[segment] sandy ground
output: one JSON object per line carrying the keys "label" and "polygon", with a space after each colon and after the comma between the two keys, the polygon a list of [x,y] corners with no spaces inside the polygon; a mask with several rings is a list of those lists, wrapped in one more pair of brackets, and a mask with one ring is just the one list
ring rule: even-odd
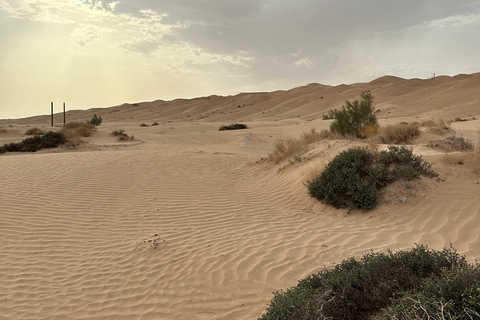
{"label": "sandy ground", "polygon": [[[93,135],[74,147],[43,150],[32,154],[8,153],[0,156],[1,179],[0,208],[0,319],[255,319],[263,313],[274,291],[296,285],[298,280],[351,256],[359,257],[366,252],[405,249],[419,243],[438,249],[451,244],[472,262],[480,258],[480,184],[473,184],[480,176],[472,172],[469,155],[463,153],[449,154],[425,146],[428,132],[412,148],[432,161],[442,180],[423,179],[414,183],[413,190],[398,186],[389,192],[388,201],[371,212],[336,210],[309,197],[303,184],[340,151],[360,143],[356,141],[321,141],[311,145],[301,162],[286,160],[277,165],[264,160],[278,138],[296,137],[312,128],[327,129],[330,121],[321,120],[321,114],[348,99],[357,98],[361,90],[371,89],[376,99],[381,124],[461,117],[471,119],[480,117],[480,74],[424,80],[384,77],[367,84],[331,87],[314,84],[288,91],[146,103],[85,111],[70,111],[68,120],[87,120],[97,111],[105,120]],[[24,139],[26,129],[35,126],[48,130],[49,116],[40,116],[26,119],[0,120],[0,144]],[[452,123],[452,129],[466,137],[475,138],[480,127],[479,119]],[[219,132],[218,126],[244,120],[251,129]],[[115,129],[123,129],[136,140],[121,143],[109,134]],[[159,126],[140,127],[141,122],[149,124],[158,120]],[[55,115],[56,124],[61,124],[61,115]],[[399,201],[404,195],[408,200],[404,203]]]}

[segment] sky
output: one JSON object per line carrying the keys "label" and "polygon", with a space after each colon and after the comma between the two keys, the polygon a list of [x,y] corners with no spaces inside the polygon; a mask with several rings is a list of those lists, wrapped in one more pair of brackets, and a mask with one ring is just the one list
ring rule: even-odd
{"label": "sky", "polygon": [[428,78],[434,75],[451,75],[480,72],[480,1],[476,0],[116,0],[0,0],[0,119],[17,118],[50,113],[50,101],[55,103],[55,112],[60,112],[64,101],[68,110],[110,106],[126,103],[205,96],[288,89],[314,82],[329,85],[369,82],[384,75],[391,75],[407,78]]}

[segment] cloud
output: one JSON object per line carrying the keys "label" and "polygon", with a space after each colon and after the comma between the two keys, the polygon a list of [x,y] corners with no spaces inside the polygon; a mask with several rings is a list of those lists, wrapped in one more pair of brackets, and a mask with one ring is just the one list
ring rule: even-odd
{"label": "cloud", "polygon": [[475,25],[480,25],[480,14],[467,14],[463,15],[459,15],[451,16],[441,19],[430,21],[423,24],[419,27],[429,28],[433,28],[437,29],[444,28],[455,27],[453,28]]}
{"label": "cloud", "polygon": [[91,25],[84,25],[82,24],[73,31],[72,37],[75,42],[80,46],[84,47],[90,44],[94,43],[98,41],[102,38],[101,31],[99,27]]}
{"label": "cloud", "polygon": [[297,67],[301,67],[309,69],[310,68],[313,66],[313,62],[307,57],[302,59],[301,59],[294,62],[294,63]]}

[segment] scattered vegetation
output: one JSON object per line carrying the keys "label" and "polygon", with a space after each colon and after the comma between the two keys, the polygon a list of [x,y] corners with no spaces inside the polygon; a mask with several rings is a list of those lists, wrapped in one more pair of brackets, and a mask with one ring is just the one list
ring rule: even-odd
{"label": "scattered vegetation", "polygon": [[65,124],[65,125],[60,131],[68,140],[80,138],[78,137],[89,137],[96,129],[94,125],[87,121],[88,122],[69,122]]}
{"label": "scattered vegetation", "polygon": [[222,126],[219,129],[219,131],[231,130],[248,129],[247,125],[243,124],[240,124],[236,123],[234,124]]}
{"label": "scattered vegetation", "polygon": [[36,127],[28,129],[25,133],[27,135],[44,135],[45,133],[45,131]]}
{"label": "scattered vegetation", "polygon": [[387,151],[378,152],[364,148],[357,147],[342,152],[336,156],[316,178],[305,183],[310,195],[325,203],[329,204],[337,208],[343,208],[368,210],[374,208],[378,203],[378,196],[379,190],[395,180],[402,179],[413,179],[421,176],[432,177],[439,175],[431,169],[432,165],[424,160],[419,156],[413,154],[412,150],[405,147],[389,146]]}
{"label": "scattered vegetation", "polygon": [[464,138],[465,137],[453,135],[445,139],[441,140],[430,141],[427,146],[441,149],[447,152],[460,151],[474,151],[474,144],[472,140]]}
{"label": "scattered vegetation", "polygon": [[385,319],[395,320],[400,319],[479,319],[480,307],[480,265],[469,265],[464,256],[460,256],[453,248],[436,251],[422,245],[417,245],[409,251],[404,251],[366,254],[360,260],[348,258],[330,270],[326,269],[300,280],[297,286],[275,292],[266,313],[259,320],[329,319],[334,320],[366,320],[385,312]]}
{"label": "scattered vegetation", "polygon": [[143,123],[139,126],[142,127],[149,127],[149,125],[145,123]]}
{"label": "scattered vegetation", "polygon": [[[341,110],[333,110],[332,113],[335,120],[330,124],[330,129],[333,133],[337,133],[343,136],[352,136],[360,138],[365,138],[366,127],[372,127],[370,128],[378,127],[378,123],[373,105],[373,95],[368,91],[362,91],[361,95],[362,101],[355,100],[353,102],[346,101]],[[372,129],[368,129],[370,132]]]}
{"label": "scattered vegetation", "polygon": [[152,126],[157,126],[160,124],[157,122],[155,122],[150,125]]}
{"label": "scattered vegetation", "polygon": [[90,120],[86,122],[95,126],[100,126],[103,121],[103,120],[101,116],[97,116],[95,112],[94,115],[91,120]]}
{"label": "scattered vegetation", "polygon": [[11,152],[34,152],[40,149],[45,148],[56,148],[60,144],[65,143],[65,136],[58,132],[53,132],[51,131],[44,134],[43,136],[37,135],[33,137],[27,138],[22,141],[18,143],[12,143],[4,144],[0,149],[0,153]]}
{"label": "scattered vegetation", "polygon": [[123,129],[117,129],[119,130],[115,130],[110,134],[119,138],[117,139],[120,141],[134,140],[134,138],[133,136],[129,137],[124,131]]}

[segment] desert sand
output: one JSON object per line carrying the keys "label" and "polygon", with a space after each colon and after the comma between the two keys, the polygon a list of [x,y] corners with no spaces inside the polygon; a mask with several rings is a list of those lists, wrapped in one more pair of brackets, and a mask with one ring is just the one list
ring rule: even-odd
{"label": "desert sand", "polygon": [[[255,319],[263,313],[274,291],[294,286],[298,280],[351,256],[359,257],[370,251],[409,249],[417,242],[438,250],[451,244],[472,263],[480,257],[480,184],[473,184],[480,176],[474,173],[463,153],[446,155],[443,151],[427,147],[424,142],[435,137],[427,132],[412,142],[413,151],[424,156],[440,174],[441,180],[421,179],[413,192],[397,188],[387,202],[370,212],[339,210],[320,203],[309,196],[303,183],[314,176],[339,152],[363,142],[346,140],[322,141],[312,144],[301,162],[286,160],[278,164],[265,160],[277,139],[296,138],[304,131],[327,129],[331,121],[321,117],[328,109],[341,107],[345,100],[358,99],[361,90],[372,90],[380,125],[436,119],[451,120],[458,116],[470,121],[452,122],[451,128],[465,137],[477,140],[480,119],[480,73],[453,77],[441,76],[434,79],[404,79],[388,76],[367,83],[333,86],[315,84],[284,91],[137,103],[102,109],[68,111],[67,121],[86,121],[96,112],[104,122],[93,135],[70,147],[41,150],[35,153],[7,153],[0,156],[1,178],[0,209],[0,319]],[[50,117],[46,115],[22,119],[3,119],[0,124],[8,132],[0,133],[0,144],[23,140],[27,129],[33,127],[50,130]],[[249,130],[218,131],[219,126],[236,122],[247,123]],[[133,141],[121,142],[109,134],[118,128],[135,137]],[[59,130],[63,121],[61,114],[55,114],[55,130]],[[158,126],[140,127],[142,123],[151,124],[156,121]],[[408,195],[406,203],[398,200]]]}

